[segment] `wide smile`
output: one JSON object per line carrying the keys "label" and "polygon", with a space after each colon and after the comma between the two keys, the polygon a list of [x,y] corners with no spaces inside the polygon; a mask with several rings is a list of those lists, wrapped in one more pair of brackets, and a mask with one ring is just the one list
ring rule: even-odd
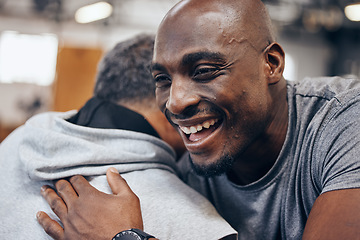
{"label": "wide smile", "polygon": [[[213,127],[218,121],[218,119],[210,119],[212,120],[207,120],[201,123],[191,126],[179,126],[180,130],[187,135],[188,139],[193,142],[198,141],[207,135],[212,132]],[[212,127],[212,129],[209,128]]]}
{"label": "wide smile", "polygon": [[184,140],[185,145],[187,146],[188,150],[193,151],[198,151],[202,148],[212,143],[212,139],[216,137],[215,136],[217,131],[220,127],[223,121],[223,118],[213,118],[202,121],[198,120],[197,123],[187,124],[181,123],[177,124],[180,130]]}

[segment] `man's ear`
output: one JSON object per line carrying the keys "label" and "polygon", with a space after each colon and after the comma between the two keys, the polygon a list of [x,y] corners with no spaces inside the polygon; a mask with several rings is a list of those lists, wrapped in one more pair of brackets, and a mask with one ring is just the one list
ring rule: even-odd
{"label": "man's ear", "polygon": [[277,83],[282,77],[284,71],[285,63],[284,58],[285,60],[285,54],[282,48],[278,43],[274,42],[275,43],[272,43],[266,48],[264,52],[265,56],[265,73],[267,77],[269,85]]}

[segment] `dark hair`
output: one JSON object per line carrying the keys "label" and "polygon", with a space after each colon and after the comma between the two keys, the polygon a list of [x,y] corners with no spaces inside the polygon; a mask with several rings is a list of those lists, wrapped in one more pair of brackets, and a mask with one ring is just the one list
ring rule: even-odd
{"label": "dark hair", "polygon": [[150,72],[150,65],[153,55],[154,35],[141,34],[133,38],[119,43],[104,56],[98,67],[98,72],[94,92],[94,96],[116,103],[127,102],[135,103],[138,102],[146,102],[143,100],[155,100],[155,84]]}

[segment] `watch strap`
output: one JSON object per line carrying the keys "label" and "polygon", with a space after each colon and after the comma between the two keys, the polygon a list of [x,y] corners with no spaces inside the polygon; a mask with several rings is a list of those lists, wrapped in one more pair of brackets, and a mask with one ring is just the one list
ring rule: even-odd
{"label": "watch strap", "polygon": [[112,240],[116,240],[120,239],[120,236],[122,232],[129,231],[135,232],[142,240],[147,240],[151,238],[155,238],[155,237],[142,231],[142,230],[134,228],[133,228],[129,230],[125,230],[116,234],[112,239]]}
{"label": "watch strap", "polygon": [[148,240],[150,238],[155,238],[155,237],[151,235],[146,233],[143,231],[139,229],[132,228],[131,230],[135,232],[141,236],[141,238],[142,236],[144,240]]}

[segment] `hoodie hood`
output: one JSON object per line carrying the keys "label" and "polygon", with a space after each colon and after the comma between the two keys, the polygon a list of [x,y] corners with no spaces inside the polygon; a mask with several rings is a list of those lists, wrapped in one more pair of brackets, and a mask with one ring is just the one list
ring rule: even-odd
{"label": "hoodie hood", "polygon": [[50,112],[37,115],[28,120],[23,127],[23,137],[20,143],[19,150],[19,155],[21,162],[25,165],[25,170],[31,179],[38,180],[51,180],[68,177],[79,174],[86,176],[103,175],[109,167],[114,167],[121,173],[150,169],[163,169],[176,173],[175,153],[169,145],[160,139],[146,134],[126,130],[93,128],[85,127],[73,124],[65,120],[75,115],[78,112],[76,110],[63,113]]}

